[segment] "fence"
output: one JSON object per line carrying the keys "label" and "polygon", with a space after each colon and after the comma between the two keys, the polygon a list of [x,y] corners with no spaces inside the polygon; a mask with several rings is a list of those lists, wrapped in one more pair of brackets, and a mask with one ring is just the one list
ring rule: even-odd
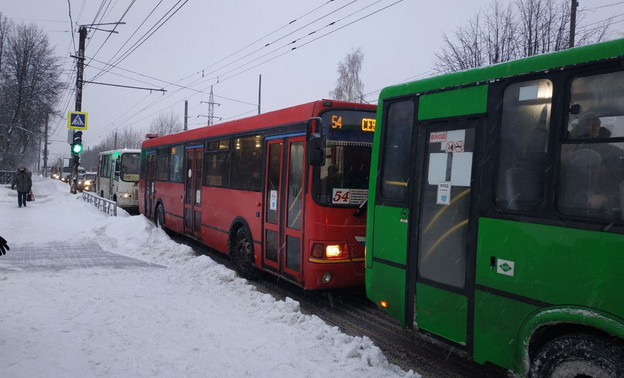
{"label": "fence", "polygon": [[0,184],[10,184],[15,174],[15,171],[0,171]]}
{"label": "fence", "polygon": [[82,193],[82,197],[84,201],[91,203],[97,208],[102,211],[112,216],[117,216],[117,203],[114,201],[108,200],[89,192],[83,191]]}

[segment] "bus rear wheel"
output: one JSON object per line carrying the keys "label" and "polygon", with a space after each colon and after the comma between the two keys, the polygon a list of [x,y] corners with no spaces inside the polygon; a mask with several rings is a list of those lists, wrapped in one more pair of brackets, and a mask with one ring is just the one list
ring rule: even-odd
{"label": "bus rear wheel", "polygon": [[597,378],[620,377],[624,376],[624,350],[621,346],[613,344],[601,338],[595,336],[582,334],[572,334],[558,337],[545,344],[532,361],[528,377],[535,378]]}
{"label": "bus rear wheel", "polygon": [[234,243],[231,250],[231,260],[234,268],[240,276],[246,279],[251,279],[255,278],[256,274],[254,262],[253,243],[251,236],[248,230],[243,227],[236,232]]}
{"label": "bus rear wheel", "polygon": [[165,226],[163,205],[158,205],[156,210],[155,223],[157,227],[166,230]]}

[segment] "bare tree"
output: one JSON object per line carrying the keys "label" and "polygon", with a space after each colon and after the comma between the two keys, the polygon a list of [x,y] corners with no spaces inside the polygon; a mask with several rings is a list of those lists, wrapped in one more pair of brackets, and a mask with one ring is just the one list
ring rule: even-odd
{"label": "bare tree", "polygon": [[362,102],[364,95],[363,90],[364,86],[360,78],[360,73],[362,66],[364,56],[359,48],[346,56],[344,61],[339,62],[338,69],[339,78],[337,80],[335,89],[330,92],[330,97],[339,100],[355,102]]}
{"label": "bare tree", "polygon": [[[444,34],[444,46],[436,56],[435,70],[439,73],[445,73],[479,67],[543,53],[565,49],[569,47],[569,38],[571,5],[568,0],[517,0],[503,6],[499,0],[493,0],[488,7],[479,11],[473,19],[469,20],[467,26],[460,26],[453,41]],[[590,27],[577,28],[576,42],[580,45],[598,42],[603,39],[612,21],[608,20]],[[578,13],[577,25],[582,26],[583,14]]]}
{"label": "bare tree", "polygon": [[12,167],[19,163],[25,164],[36,161],[38,144],[41,139],[45,117],[55,105],[61,88],[59,64],[50,47],[47,36],[33,24],[29,25],[6,26],[6,18],[0,17],[0,32],[6,35],[2,47],[2,64],[0,68],[0,133],[3,137],[0,141],[0,166],[4,168]]}
{"label": "bare tree", "polygon": [[161,114],[153,121],[151,123],[149,127],[149,132],[162,136],[172,134],[183,130],[183,125],[180,119],[176,117],[174,113],[172,112],[168,114]]}
{"label": "bare tree", "polygon": [[2,70],[2,64],[3,60],[2,60],[5,44],[6,41],[9,35],[10,31],[12,27],[12,22],[0,12],[0,73]]}

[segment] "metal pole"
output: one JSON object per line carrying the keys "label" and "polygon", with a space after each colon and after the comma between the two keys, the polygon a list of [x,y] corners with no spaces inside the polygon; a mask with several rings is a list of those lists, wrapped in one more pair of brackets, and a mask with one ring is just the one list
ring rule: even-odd
{"label": "metal pole", "polygon": [[259,76],[259,81],[258,98],[258,114],[262,113],[261,112],[261,73]]}
{"label": "metal pole", "polygon": [[44,163],[43,169],[44,173],[43,174],[44,177],[48,177],[47,172],[48,149],[47,147],[48,141],[48,127],[49,113],[46,113],[45,125],[44,140],[43,165]]}
{"label": "metal pole", "polygon": [[185,100],[184,117],[184,130],[188,130],[188,100]]}
{"label": "metal pole", "polygon": [[576,18],[577,8],[579,4],[577,0],[572,0],[571,5],[571,14],[570,25],[569,44],[569,48],[570,48],[574,47],[575,41],[575,36]]}

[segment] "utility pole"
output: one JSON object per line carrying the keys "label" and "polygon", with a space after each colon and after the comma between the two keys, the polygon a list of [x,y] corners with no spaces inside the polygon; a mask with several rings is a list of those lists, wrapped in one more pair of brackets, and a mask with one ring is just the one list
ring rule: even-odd
{"label": "utility pole", "polygon": [[262,113],[261,112],[261,73],[259,76],[259,81],[258,98],[258,114]]}
{"label": "utility pole", "polygon": [[577,8],[579,4],[577,0],[572,0],[571,5],[571,14],[570,25],[569,44],[569,48],[575,47],[574,46],[575,42],[575,38],[576,18]]}
{"label": "utility pole", "polygon": [[[79,28],[79,49],[77,59],[76,88],[75,111],[81,112],[82,108],[82,92],[83,84],[85,43],[87,35],[87,29],[84,25]],[[79,155],[72,152],[73,159],[72,164],[72,172],[70,184],[70,192],[74,195],[77,191],[77,182],[78,168],[80,160]],[[72,140],[75,139],[76,132],[72,130],[73,134]]]}
{"label": "utility pole", "polygon": [[188,100],[185,100],[184,115],[184,130],[188,130]]}
{"label": "utility pole", "polygon": [[46,113],[45,125],[44,138],[44,143],[43,162],[44,164],[43,169],[44,173],[44,177],[48,177],[47,174],[47,170],[48,150],[48,146],[47,148],[48,142],[48,127],[49,113]]}

